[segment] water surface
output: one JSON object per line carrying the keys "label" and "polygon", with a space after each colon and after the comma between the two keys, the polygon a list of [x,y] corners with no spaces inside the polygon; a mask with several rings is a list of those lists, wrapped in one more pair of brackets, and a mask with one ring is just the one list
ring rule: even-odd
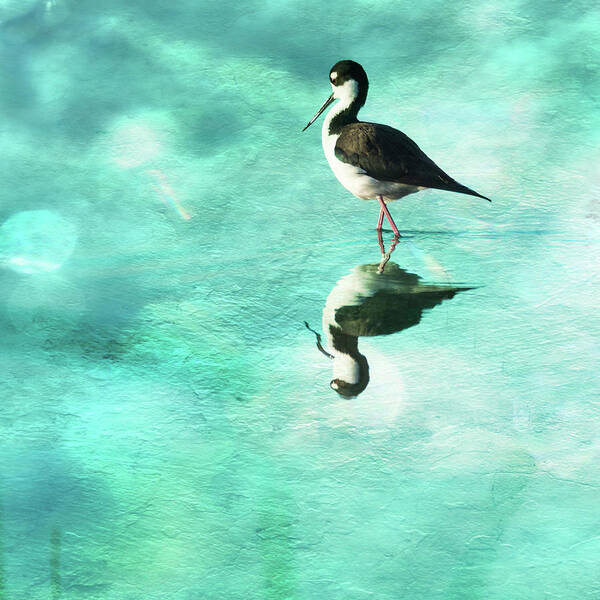
{"label": "water surface", "polygon": [[[0,597],[8,599],[304,599],[595,598],[600,596],[598,351],[599,83],[600,11],[586,0],[561,5],[519,0],[462,3],[452,6],[432,0],[411,7],[389,2],[191,2],[0,1],[2,185],[0,189],[1,470],[0,503]],[[392,333],[361,337],[357,344],[369,363],[369,385],[353,399],[331,390],[332,367],[303,321],[322,333],[323,310],[335,285],[357,269],[382,259],[376,233],[377,205],[351,197],[334,179],[321,150],[318,126],[299,132],[330,92],[326,74],[343,57],[361,61],[372,83],[362,118],[400,127],[455,178],[494,201],[429,190],[391,205],[402,236],[388,263],[429,285],[473,288],[424,311],[418,324]]]}

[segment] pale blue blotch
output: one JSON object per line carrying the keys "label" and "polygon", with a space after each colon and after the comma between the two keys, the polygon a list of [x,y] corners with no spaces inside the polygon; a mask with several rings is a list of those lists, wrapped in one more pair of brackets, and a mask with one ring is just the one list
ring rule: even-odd
{"label": "pale blue blotch", "polygon": [[17,272],[25,274],[35,274],[51,272],[59,269],[72,253],[77,241],[77,232],[74,224],[58,214],[48,210],[35,210],[16,213],[7,219],[0,227],[0,264]]}

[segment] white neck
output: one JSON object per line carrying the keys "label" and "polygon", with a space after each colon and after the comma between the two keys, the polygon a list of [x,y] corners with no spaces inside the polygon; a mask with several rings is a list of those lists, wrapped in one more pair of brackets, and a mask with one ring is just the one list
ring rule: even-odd
{"label": "white neck", "polygon": [[358,95],[358,84],[355,80],[351,79],[346,81],[343,85],[338,87],[332,86],[335,98],[340,101],[334,104],[327,114],[322,127],[322,138],[329,136],[329,126],[332,119],[340,113],[348,108]]}

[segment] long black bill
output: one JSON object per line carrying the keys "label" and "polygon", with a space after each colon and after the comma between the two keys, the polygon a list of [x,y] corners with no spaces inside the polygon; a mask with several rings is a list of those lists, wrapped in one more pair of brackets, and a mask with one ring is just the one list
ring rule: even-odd
{"label": "long black bill", "polygon": [[302,131],[305,131],[322,113],[334,100],[334,94],[332,93],[331,95],[324,103],[318,111],[314,116],[304,128]]}

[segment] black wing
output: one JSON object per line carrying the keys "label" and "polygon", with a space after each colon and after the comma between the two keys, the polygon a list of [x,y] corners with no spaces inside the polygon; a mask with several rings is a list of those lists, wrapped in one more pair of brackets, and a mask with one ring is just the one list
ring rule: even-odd
{"label": "black wing", "polygon": [[367,175],[379,180],[392,181],[405,184],[452,191],[490,199],[457,182],[436,165],[418,146],[413,140],[400,131],[388,126],[365,122],[357,122],[344,126],[335,146],[335,155],[340,161],[354,165],[364,170]]}

